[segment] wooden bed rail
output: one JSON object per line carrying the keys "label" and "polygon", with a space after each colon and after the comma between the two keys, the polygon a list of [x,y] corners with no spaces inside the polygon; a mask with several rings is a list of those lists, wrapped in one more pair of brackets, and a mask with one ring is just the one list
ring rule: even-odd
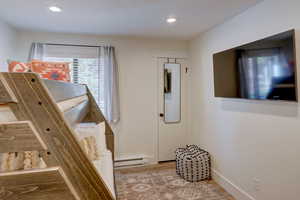
{"label": "wooden bed rail", "polygon": [[[22,129],[26,130],[26,134],[22,136],[21,131],[11,131],[17,128],[15,122],[3,124],[6,132],[5,136],[1,135],[1,124],[0,127],[0,144],[2,147],[1,138],[10,135],[11,143],[0,148],[0,153],[7,151],[9,147],[14,146],[9,152],[32,150],[25,145],[15,146],[25,140],[33,145],[33,150],[42,150],[41,154],[48,167],[54,167],[58,166],[60,170],[40,171],[33,174],[24,172],[8,174],[0,174],[0,200],[3,194],[3,189],[4,185],[3,178],[13,177],[11,183],[16,185],[16,180],[22,177],[26,180],[30,181],[29,175],[33,175],[37,181],[46,181],[47,177],[58,177],[57,173],[64,177],[63,180],[69,182],[63,188],[67,187],[77,192],[68,192],[67,198],[54,198],[52,199],[101,200],[114,200],[114,198],[97,171],[80,146],[73,129],[74,124],[81,122],[92,122],[99,123],[105,121],[106,125],[106,139],[109,150],[114,154],[114,136],[112,130],[106,121],[94,98],[91,93],[85,85],[81,85],[40,79],[38,75],[33,73],[12,73],[2,72],[0,75],[0,103],[8,105],[19,122],[18,126],[22,126]],[[83,102],[73,107],[64,113],[59,108],[58,103],[62,101],[78,97],[83,95],[88,95],[88,101]],[[7,200],[11,200],[18,199],[23,200],[51,199],[51,194],[49,197],[33,198],[28,198],[18,192],[18,198],[7,198]],[[45,176],[45,180],[40,180],[37,175],[40,173],[53,174]],[[38,196],[42,193],[37,193]]]}
{"label": "wooden bed rail", "polygon": [[89,110],[90,110],[88,114],[84,120],[86,122],[94,122],[99,123],[105,121],[106,127],[105,131],[106,137],[107,148],[112,152],[113,158],[115,157],[114,154],[114,135],[110,125],[108,123],[105,119],[100,109],[92,95],[92,94],[89,89],[90,88],[87,88],[88,92],[87,94],[89,98],[90,102],[89,103]]}
{"label": "wooden bed rail", "polygon": [[65,113],[64,115],[66,119],[69,123],[72,126],[80,121],[85,122],[91,122],[100,123],[105,121],[106,125],[106,141],[108,149],[112,152],[114,158],[114,135],[112,130],[110,126],[106,121],[89,88],[85,85],[75,84],[69,83],[50,80],[42,79],[43,82],[49,91],[49,92],[53,98],[57,103],[78,97],[85,95],[88,95],[89,103],[84,102],[73,108]]}
{"label": "wooden bed rail", "polygon": [[77,97],[87,94],[87,88],[85,85],[68,83],[66,82],[56,81],[52,80],[42,79],[42,80],[52,96],[56,102],[59,102]]}

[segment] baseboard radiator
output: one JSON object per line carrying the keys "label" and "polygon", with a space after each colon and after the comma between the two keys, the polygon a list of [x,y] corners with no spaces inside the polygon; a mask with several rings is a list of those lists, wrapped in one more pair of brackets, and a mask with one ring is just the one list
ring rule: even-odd
{"label": "baseboard radiator", "polygon": [[114,164],[115,168],[130,167],[138,166],[142,166],[148,163],[148,159],[147,159],[144,157],[134,157],[134,158],[118,159],[114,161]]}

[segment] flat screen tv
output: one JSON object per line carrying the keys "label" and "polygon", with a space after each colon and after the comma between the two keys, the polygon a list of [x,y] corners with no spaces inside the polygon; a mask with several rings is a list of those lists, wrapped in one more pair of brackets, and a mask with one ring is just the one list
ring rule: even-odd
{"label": "flat screen tv", "polygon": [[267,38],[228,50],[214,54],[213,56],[214,66],[214,87],[215,97],[236,98],[262,100],[274,100],[297,101],[296,63],[295,36],[295,31],[292,30]]}

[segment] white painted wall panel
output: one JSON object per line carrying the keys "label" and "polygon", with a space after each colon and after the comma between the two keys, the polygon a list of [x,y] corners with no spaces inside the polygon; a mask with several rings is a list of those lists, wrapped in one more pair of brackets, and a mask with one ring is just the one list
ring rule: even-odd
{"label": "white painted wall panel", "polygon": [[[192,141],[195,141],[212,154],[214,168],[218,173],[226,178],[233,184],[257,200],[280,200],[284,199],[293,200],[299,199],[300,193],[300,158],[300,127],[299,104],[293,103],[241,100],[234,100],[215,98],[213,92],[213,53],[227,49],[295,28],[297,32],[298,61],[300,52],[300,21],[300,0],[266,0],[256,6],[203,34],[190,42],[190,47],[192,70],[191,108],[192,116]],[[260,179],[260,191],[254,191],[254,178]],[[238,199],[249,199],[246,194]],[[298,62],[298,77],[300,71]]]}

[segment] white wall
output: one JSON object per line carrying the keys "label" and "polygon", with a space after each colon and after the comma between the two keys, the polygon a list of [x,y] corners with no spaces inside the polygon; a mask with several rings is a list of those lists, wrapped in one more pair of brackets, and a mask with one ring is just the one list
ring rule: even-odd
{"label": "white wall", "polygon": [[10,59],[14,58],[14,51],[16,36],[16,31],[11,27],[5,23],[0,20],[0,71],[7,71],[7,59]]}
{"label": "white wall", "polygon": [[[192,94],[191,98],[192,112],[192,141],[196,141],[213,155],[213,167],[216,171],[215,178],[239,199],[276,200],[296,200],[300,198],[300,127],[299,105],[295,103],[274,102],[243,100],[232,100],[213,97],[213,65],[212,54],[227,49],[272,35],[295,28],[297,32],[298,61],[299,61],[300,27],[300,0],[265,0],[243,13],[203,34],[190,42],[190,50],[192,66]],[[260,179],[260,191],[254,191],[254,178]],[[298,65],[298,77],[300,71]],[[229,182],[236,186],[235,188]]]}
{"label": "white wall", "polygon": [[18,32],[18,41],[17,54],[19,59],[26,60],[30,46],[33,41],[38,42],[60,43],[69,44],[88,44],[93,45],[110,44],[116,47],[117,60],[119,65],[121,109],[121,123],[115,128],[116,138],[117,157],[122,158],[134,155],[145,155],[151,158],[150,162],[156,162],[157,150],[157,133],[158,129],[157,122],[158,118],[157,103],[158,87],[157,85],[158,81],[157,62],[156,57],[161,56],[173,56],[183,57],[187,56],[188,43],[185,41],[160,40],[122,37],[113,37],[85,35],[46,33],[28,32]]}

